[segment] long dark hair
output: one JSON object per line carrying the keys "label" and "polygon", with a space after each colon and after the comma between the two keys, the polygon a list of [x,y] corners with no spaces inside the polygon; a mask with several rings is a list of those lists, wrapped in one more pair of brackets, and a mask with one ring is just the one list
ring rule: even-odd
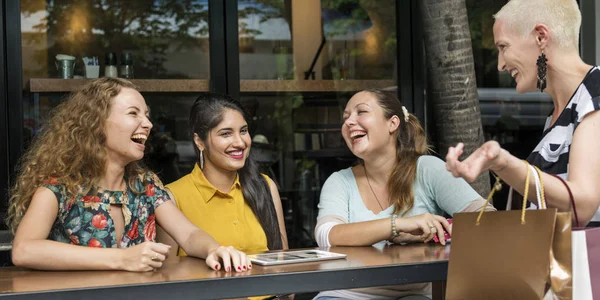
{"label": "long dark hair", "polygon": [[396,91],[387,91],[376,89],[368,89],[364,90],[374,95],[378,102],[384,113],[384,117],[389,120],[395,115],[400,119],[400,125],[396,133],[396,164],[388,181],[387,186],[391,201],[395,206],[394,213],[400,213],[405,214],[412,209],[414,202],[413,185],[416,175],[417,165],[417,161],[419,157],[428,153],[429,149],[425,132],[415,115],[409,114],[406,122],[404,115],[401,101],[398,99]]}
{"label": "long dark hair", "polygon": [[[244,167],[238,170],[239,178],[244,198],[246,202],[253,211],[266,234],[268,246],[269,250],[278,250],[283,248],[280,229],[278,224],[277,215],[268,183],[266,179],[260,174],[259,167],[251,150],[247,159],[246,159]],[[203,93],[196,100],[191,109],[189,123],[190,131],[192,134],[192,139],[195,132],[202,141],[207,141],[208,133],[221,122],[227,109],[238,111],[248,121],[248,114],[241,104],[236,100],[230,96],[212,93]],[[200,151],[194,142],[193,144],[198,160]],[[207,144],[207,150],[210,150]]]}

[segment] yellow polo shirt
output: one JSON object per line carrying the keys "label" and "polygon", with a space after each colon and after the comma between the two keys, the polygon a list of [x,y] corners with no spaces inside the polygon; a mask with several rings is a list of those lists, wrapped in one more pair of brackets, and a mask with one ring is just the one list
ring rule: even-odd
{"label": "yellow polo shirt", "polygon": [[[218,190],[208,181],[197,164],[191,173],[166,186],[172,193],[177,206],[192,223],[212,236],[220,245],[231,246],[243,252],[268,251],[266,235],[257,218],[244,199],[238,175],[228,193]],[[187,256],[181,247],[178,251],[178,256]]]}

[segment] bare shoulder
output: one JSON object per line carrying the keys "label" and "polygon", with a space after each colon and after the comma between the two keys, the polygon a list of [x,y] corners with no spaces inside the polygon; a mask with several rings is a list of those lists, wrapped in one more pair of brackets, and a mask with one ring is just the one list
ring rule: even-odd
{"label": "bare shoulder", "polygon": [[55,192],[48,188],[49,187],[39,186],[33,194],[31,202],[37,204],[41,204],[50,205],[54,204],[57,208],[58,206],[58,199],[56,196]]}

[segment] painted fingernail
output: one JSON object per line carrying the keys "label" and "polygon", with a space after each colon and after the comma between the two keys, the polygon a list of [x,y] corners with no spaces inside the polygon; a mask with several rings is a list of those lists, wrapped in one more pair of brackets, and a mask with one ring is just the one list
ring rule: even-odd
{"label": "painted fingernail", "polygon": [[240,268],[238,265],[237,270],[241,271],[241,266]]}
{"label": "painted fingernail", "polygon": [[249,266],[248,264],[248,268],[251,269],[252,267],[251,263]]}
{"label": "painted fingernail", "polygon": [[247,270],[247,267],[245,266],[243,266],[243,270]]}
{"label": "painted fingernail", "polygon": [[219,265],[217,263],[214,268],[217,270],[219,269]]}

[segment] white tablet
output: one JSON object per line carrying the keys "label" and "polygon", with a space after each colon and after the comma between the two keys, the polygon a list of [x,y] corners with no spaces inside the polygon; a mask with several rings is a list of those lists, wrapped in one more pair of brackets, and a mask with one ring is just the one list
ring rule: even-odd
{"label": "white tablet", "polygon": [[287,251],[270,253],[256,254],[248,255],[248,256],[252,262],[258,265],[276,265],[320,261],[325,260],[342,259],[346,257],[346,254],[337,253],[319,250],[293,250],[291,251]]}

